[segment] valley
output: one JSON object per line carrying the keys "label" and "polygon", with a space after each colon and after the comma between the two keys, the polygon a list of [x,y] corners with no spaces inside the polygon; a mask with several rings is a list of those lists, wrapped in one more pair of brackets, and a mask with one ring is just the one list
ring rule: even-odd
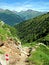
{"label": "valley", "polygon": [[[30,17],[27,18],[28,19],[24,18],[26,19],[21,18],[22,15],[23,18],[22,13],[24,14],[24,13],[23,11],[21,14],[19,12],[18,18],[16,16],[16,14],[14,14],[18,12],[15,12],[14,13],[8,10],[2,10],[2,13],[0,9],[1,15],[0,16],[3,15],[5,16],[3,16],[4,19],[3,20],[1,16],[0,25],[0,61],[1,65],[49,65],[49,12],[47,12],[47,13],[36,16],[35,17],[35,18],[31,16]],[[17,18],[18,19],[19,20],[20,20],[18,24],[17,23],[18,21],[16,22]],[[36,12],[38,11],[33,11],[31,10],[31,12]],[[27,9],[27,13],[28,13],[28,11],[30,12],[30,10],[28,10]],[[5,19],[7,17],[8,18],[5,22]],[[19,15],[21,15],[20,17],[20,19],[19,19]],[[25,17],[27,17],[27,15],[27,14],[24,15],[26,15]],[[13,21],[14,19],[15,21],[15,22]],[[6,16],[5,15],[3,14],[6,14]],[[28,15],[29,16],[29,13]],[[31,13],[30,14],[31,15]]]}

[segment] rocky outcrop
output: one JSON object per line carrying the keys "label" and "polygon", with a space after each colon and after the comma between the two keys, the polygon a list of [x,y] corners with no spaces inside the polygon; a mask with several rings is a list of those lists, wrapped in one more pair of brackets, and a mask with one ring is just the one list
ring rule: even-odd
{"label": "rocky outcrop", "polygon": [[[26,60],[29,55],[30,55],[31,49],[32,48],[26,47],[22,48],[21,44],[22,43],[18,41],[17,43],[15,40],[14,40],[10,38],[8,39],[7,40],[7,41],[1,42],[5,44],[4,45],[0,47],[1,50],[4,50],[5,53],[2,55],[1,54],[2,57],[0,57],[2,60],[3,63],[5,63],[5,65],[26,65],[28,63],[26,61],[28,60]],[[6,61],[5,56],[7,53],[9,57],[9,61],[8,62]],[[5,59],[2,59],[3,56],[4,58]]]}
{"label": "rocky outcrop", "polygon": [[[21,60],[20,59],[21,53],[21,44],[17,42],[14,41],[16,40],[14,40],[11,38],[6,41],[2,42],[0,40],[0,50],[4,50],[5,53],[2,55],[5,56],[5,54],[9,54],[9,65],[15,65],[17,61]],[[16,43],[18,44],[15,44]],[[5,58],[5,57],[4,56],[4,58]],[[4,60],[3,59],[3,61],[4,61]]]}
{"label": "rocky outcrop", "polygon": [[0,43],[0,47],[4,45],[4,44],[1,40]]}

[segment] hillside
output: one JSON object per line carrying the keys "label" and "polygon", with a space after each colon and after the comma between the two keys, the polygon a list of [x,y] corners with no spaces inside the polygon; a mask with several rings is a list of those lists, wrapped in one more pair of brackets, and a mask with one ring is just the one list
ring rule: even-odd
{"label": "hillside", "polygon": [[[15,28],[10,26],[6,24],[2,21],[0,21],[0,64],[3,65],[23,65],[21,64],[26,65],[27,62],[25,62],[28,57],[26,56],[30,53],[28,52],[29,50],[28,46],[27,48],[22,48],[21,42],[16,34],[16,29]],[[8,59],[7,60],[7,58],[8,58]]]}
{"label": "hillside", "polygon": [[20,16],[13,12],[9,10],[6,10],[0,9],[0,20],[4,21],[5,23],[11,25],[15,25],[15,24],[23,21],[23,20]]}
{"label": "hillside", "polygon": [[[17,35],[15,33],[16,33],[15,28],[14,28],[6,24],[3,21],[0,21],[0,62],[1,64],[8,65],[6,64],[5,54],[9,54],[10,55],[10,61],[9,62],[12,65],[13,62],[15,64],[15,61],[17,57],[15,57],[16,56],[16,53],[19,53],[17,55],[19,59],[21,59],[19,58],[19,54],[20,54],[20,49],[17,49],[17,48],[19,45],[18,45]],[[15,34],[13,35],[13,34]],[[19,44],[21,44],[19,43]],[[13,31],[13,32],[12,31]],[[15,58],[14,57],[15,57]],[[18,59],[17,60],[18,60]]]}
{"label": "hillside", "polygon": [[16,13],[24,20],[24,21],[29,19],[34,18],[40,15],[44,14],[44,12],[40,12],[29,9],[25,11],[22,11]]}
{"label": "hillside", "polygon": [[0,21],[0,40],[5,41],[9,38],[15,39],[17,42],[19,39],[16,33],[17,33],[16,29],[13,27],[4,23],[3,21]]}
{"label": "hillside", "polygon": [[32,49],[30,57],[28,58],[28,62],[29,64],[27,65],[49,65],[49,48],[45,45],[41,43],[37,44],[32,48]]}
{"label": "hillside", "polygon": [[38,41],[42,42],[40,41],[47,43],[45,42],[49,42],[49,13],[42,15],[37,17],[33,19],[28,20],[24,22],[19,23],[21,24],[15,25],[15,27],[17,30],[17,34],[20,38],[22,42],[28,42],[29,43],[34,41]]}
{"label": "hillside", "polygon": [[[6,24],[2,21],[0,21],[0,64],[5,65],[14,65],[12,64],[16,65],[17,61],[18,63],[21,57],[21,53],[23,50],[21,52],[22,47],[21,49],[21,43],[16,34],[16,32],[15,28],[10,26]],[[6,61],[6,56],[9,56],[9,62],[7,59]],[[25,51],[24,50],[24,52],[25,52]],[[8,61],[8,62],[7,63],[7,61]],[[23,61],[22,60],[22,62],[23,62]]]}

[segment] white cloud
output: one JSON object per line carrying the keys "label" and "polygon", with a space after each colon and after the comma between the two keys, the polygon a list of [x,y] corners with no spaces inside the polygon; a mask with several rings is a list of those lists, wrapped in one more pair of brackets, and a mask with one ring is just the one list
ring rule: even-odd
{"label": "white cloud", "polygon": [[24,10],[31,9],[39,11],[48,11],[49,9],[49,2],[32,2],[32,0],[28,0],[22,3],[18,2],[17,2],[9,4],[8,3],[4,3],[0,2],[0,8],[13,10],[19,11]]}

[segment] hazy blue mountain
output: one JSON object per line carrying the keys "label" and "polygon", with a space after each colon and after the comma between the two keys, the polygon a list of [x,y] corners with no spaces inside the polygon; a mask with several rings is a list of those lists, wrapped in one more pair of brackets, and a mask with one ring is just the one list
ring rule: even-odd
{"label": "hazy blue mountain", "polygon": [[6,10],[0,9],[0,20],[1,20],[10,25],[13,25],[22,21],[24,20],[20,17],[20,16],[13,12],[9,10]]}
{"label": "hazy blue mountain", "polygon": [[17,13],[24,21],[30,19],[38,16],[44,14],[44,12],[40,12],[32,10],[28,9],[30,10],[22,11]]}
{"label": "hazy blue mountain", "polygon": [[2,9],[0,9],[0,20],[1,20],[10,25],[15,25],[16,24],[24,21],[38,16],[43,14],[43,12],[40,12],[32,10],[23,11],[19,12],[15,11],[11,11],[7,9],[6,10]]}

